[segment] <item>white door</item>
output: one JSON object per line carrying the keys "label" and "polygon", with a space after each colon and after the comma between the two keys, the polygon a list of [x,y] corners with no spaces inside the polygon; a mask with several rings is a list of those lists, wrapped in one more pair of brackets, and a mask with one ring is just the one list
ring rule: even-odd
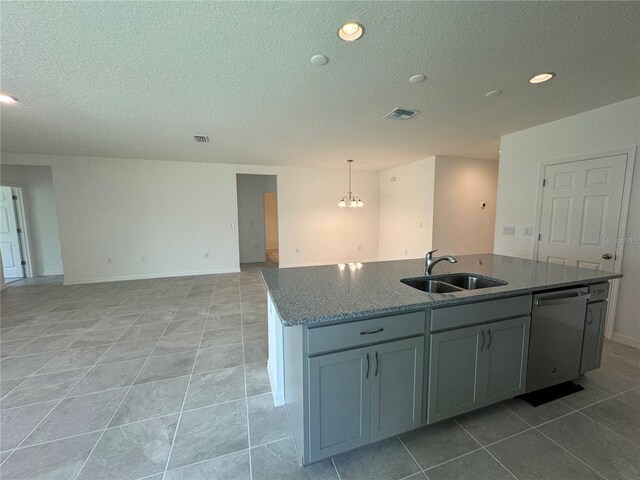
{"label": "white door", "polygon": [[4,275],[5,279],[18,278],[24,277],[20,245],[20,240],[18,234],[15,210],[10,187],[0,186],[0,247],[2,259]]}
{"label": "white door", "polygon": [[545,166],[543,195],[538,254],[538,260],[567,265],[609,271],[614,269],[615,256],[622,204],[627,155],[622,154]]}

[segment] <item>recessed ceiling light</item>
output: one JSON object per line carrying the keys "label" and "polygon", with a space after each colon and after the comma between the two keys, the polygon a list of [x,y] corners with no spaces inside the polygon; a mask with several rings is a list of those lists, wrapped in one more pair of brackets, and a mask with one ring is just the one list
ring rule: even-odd
{"label": "recessed ceiling light", "polygon": [[534,76],[529,79],[529,83],[533,84],[537,84],[542,83],[548,81],[552,79],[556,76],[556,74],[552,72],[546,72],[544,73],[538,74]]}
{"label": "recessed ceiling light", "polygon": [[9,104],[13,104],[18,103],[18,99],[16,99],[16,98],[6,94],[0,94],[0,102],[2,103]]}
{"label": "recessed ceiling light", "polygon": [[354,22],[348,22],[341,26],[338,31],[338,35],[343,41],[350,42],[358,40],[364,33],[364,28],[361,24]]}
{"label": "recessed ceiling light", "polygon": [[313,65],[321,66],[326,64],[330,61],[329,60],[327,56],[318,54],[319,55],[313,55],[310,60]]}
{"label": "recessed ceiling light", "polygon": [[412,83],[420,83],[425,81],[426,80],[426,76],[422,74],[418,74],[411,76],[409,80],[411,84]]}
{"label": "recessed ceiling light", "polygon": [[498,96],[502,94],[503,92],[500,90],[494,90],[486,93],[485,96],[489,98],[493,98]]}

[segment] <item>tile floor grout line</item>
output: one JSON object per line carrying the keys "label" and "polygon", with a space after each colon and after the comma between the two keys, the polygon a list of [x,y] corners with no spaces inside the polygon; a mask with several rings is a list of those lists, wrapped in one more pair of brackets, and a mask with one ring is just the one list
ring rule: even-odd
{"label": "tile floor grout line", "polygon": [[[82,465],[74,477],[74,480],[77,480],[82,471],[86,465],[89,459],[95,450],[100,441],[103,437],[110,424],[124,401],[131,390],[135,384],[135,382],[151,357],[152,349],[134,378],[132,382],[128,387],[127,390],[114,411],[114,412],[102,431],[96,442],[82,464]],[[154,346],[154,350],[160,340],[161,336]],[[167,329],[169,324],[168,323],[163,332]],[[117,339],[119,339],[123,336],[121,336]]]}
{"label": "tile floor grout line", "polygon": [[[267,442],[253,447],[249,447],[238,450],[214,457],[208,458],[201,460],[185,465],[172,469],[168,470],[167,473],[180,470],[185,469],[194,465],[202,464],[210,461],[215,460],[233,455],[242,452],[250,452],[250,450],[266,446],[285,440],[292,438],[292,436],[288,436],[280,439]],[[140,478],[146,478],[150,476],[158,475],[160,472],[148,476]]]}
{"label": "tile floor grout line", "polygon": [[249,407],[247,395],[246,372],[246,358],[245,354],[244,329],[242,299],[242,289],[240,286],[240,279],[238,275],[238,293],[239,297],[241,333],[242,347],[242,351],[243,371],[245,390],[245,403],[246,415],[247,433],[247,437],[249,452],[249,476],[250,480],[253,480],[253,470],[251,454],[251,435],[250,430]]}
{"label": "tile floor grout line", "polygon": [[[337,476],[338,480],[342,480],[333,456],[331,456],[330,459]],[[297,447],[296,450],[297,452]],[[295,445],[295,442],[294,443]]]}
{"label": "tile floor grout line", "polygon": [[534,430],[543,436],[563,450],[584,465],[589,469],[604,479],[609,480],[602,474],[596,470],[567,449],[537,428],[534,428]]}
{"label": "tile floor grout line", "polygon": [[[2,450],[0,453],[4,453],[20,449],[23,450],[32,447],[53,443],[59,441],[64,440],[102,431],[105,428],[100,428],[98,429],[76,434],[57,438],[24,446]],[[145,418],[138,420],[121,424],[107,428],[122,427],[142,423],[147,421],[154,420],[177,415],[180,412],[176,411],[171,413]],[[259,444],[250,448],[257,448],[291,438],[293,438],[293,434],[289,436],[279,439]],[[209,405],[189,410],[185,410],[185,412],[195,411],[219,405],[236,402],[242,399],[238,399],[218,404]],[[188,376],[187,375],[179,377],[174,377],[169,380]],[[200,463],[211,459],[206,459],[196,463]],[[91,395],[93,394],[84,394],[80,396]],[[128,387],[120,387],[121,390]],[[219,457],[211,457],[215,459]],[[76,397],[68,397],[71,398],[78,398]],[[225,456],[230,454],[220,455]]]}
{"label": "tile floor grout line", "polygon": [[445,461],[431,466],[427,468],[422,470],[425,474],[428,471],[451,462],[459,459],[471,454],[475,453],[484,449],[481,445],[479,447],[472,450],[463,454],[459,455]]}
{"label": "tile floor grout line", "polygon": [[587,419],[593,422],[607,430],[615,434],[621,438],[629,442],[638,447],[640,447],[640,444],[637,443],[614,430],[610,427],[592,418],[585,413],[581,412],[583,411],[578,411],[574,413],[576,413],[581,415]]}
{"label": "tile floor grout line", "polygon": [[[518,477],[501,462],[488,450],[487,446],[493,445],[491,444],[485,446],[480,442],[455,418],[453,420],[473,439],[479,444],[484,451],[488,454],[499,464],[514,478],[518,480]],[[498,442],[501,442],[507,439],[525,432],[531,430],[531,428],[529,428],[516,434],[502,439]],[[503,407],[510,411],[507,407],[503,405]],[[526,420],[525,423],[530,424]]]}
{"label": "tile floor grout line", "polygon": [[[418,468],[420,472],[424,473],[424,470],[420,464],[416,459],[414,456],[407,447],[403,441],[400,437],[400,435],[395,436],[409,455],[412,459]],[[413,475],[416,473],[412,474]]]}
{"label": "tile floor grout line", "polygon": [[[193,378],[195,368],[200,350],[200,346],[206,330],[206,325],[208,316],[214,296],[212,292],[207,312],[200,336],[200,338],[189,377],[188,383],[184,393],[181,407],[176,425],[174,434],[172,439],[163,474],[161,479],[165,479],[168,469],[169,463],[171,459],[176,439],[178,434],[182,416],[184,412],[184,408],[189,391],[190,386]],[[244,369],[243,371],[243,377],[244,375]]]}
{"label": "tile floor grout line", "polygon": [[[59,399],[55,405],[50,409],[35,427],[29,431],[29,432],[9,455],[4,459],[3,463],[11,457],[15,451],[19,449],[22,445],[34,432],[49,416],[68,396],[68,395],[86,376],[96,365],[99,360],[106,354],[108,350],[101,355],[91,367],[83,367],[88,369],[71,387],[63,397]],[[43,366],[27,378],[28,379],[34,376],[40,369],[44,367],[44,364]],[[120,405],[119,403],[118,409]]]}

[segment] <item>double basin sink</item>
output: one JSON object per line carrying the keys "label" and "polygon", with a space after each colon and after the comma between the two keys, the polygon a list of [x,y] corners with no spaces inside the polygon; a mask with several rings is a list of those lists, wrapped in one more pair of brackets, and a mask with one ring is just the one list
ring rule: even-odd
{"label": "double basin sink", "polygon": [[462,291],[479,289],[506,285],[507,282],[495,279],[478,277],[471,274],[451,274],[435,276],[430,276],[401,279],[401,282],[416,289],[431,293],[453,293]]}

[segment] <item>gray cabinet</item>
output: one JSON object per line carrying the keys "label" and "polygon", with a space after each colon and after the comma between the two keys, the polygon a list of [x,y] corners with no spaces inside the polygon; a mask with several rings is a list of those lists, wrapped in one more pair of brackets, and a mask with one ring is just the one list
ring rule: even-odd
{"label": "gray cabinet", "polygon": [[521,394],[524,390],[528,341],[530,324],[530,316],[522,316],[516,318],[432,334],[430,340],[430,357],[427,419],[427,423],[432,423]]}
{"label": "gray cabinet", "polygon": [[584,373],[599,368],[601,360],[604,337],[604,331],[606,320],[608,302],[604,301],[593,303],[589,303],[587,307],[584,333],[582,354],[580,366],[580,373]]}
{"label": "gray cabinet", "polygon": [[422,390],[424,336],[420,336],[356,349],[309,357],[309,460],[312,462],[421,426]]}
{"label": "gray cabinet", "polygon": [[309,427],[310,435],[309,442],[311,462],[369,443],[370,375],[371,369],[370,348],[360,348],[309,358]]}
{"label": "gray cabinet", "polygon": [[372,442],[416,428],[421,426],[423,362],[424,336],[375,345],[370,349],[373,360],[371,382],[371,408],[370,441]]}

